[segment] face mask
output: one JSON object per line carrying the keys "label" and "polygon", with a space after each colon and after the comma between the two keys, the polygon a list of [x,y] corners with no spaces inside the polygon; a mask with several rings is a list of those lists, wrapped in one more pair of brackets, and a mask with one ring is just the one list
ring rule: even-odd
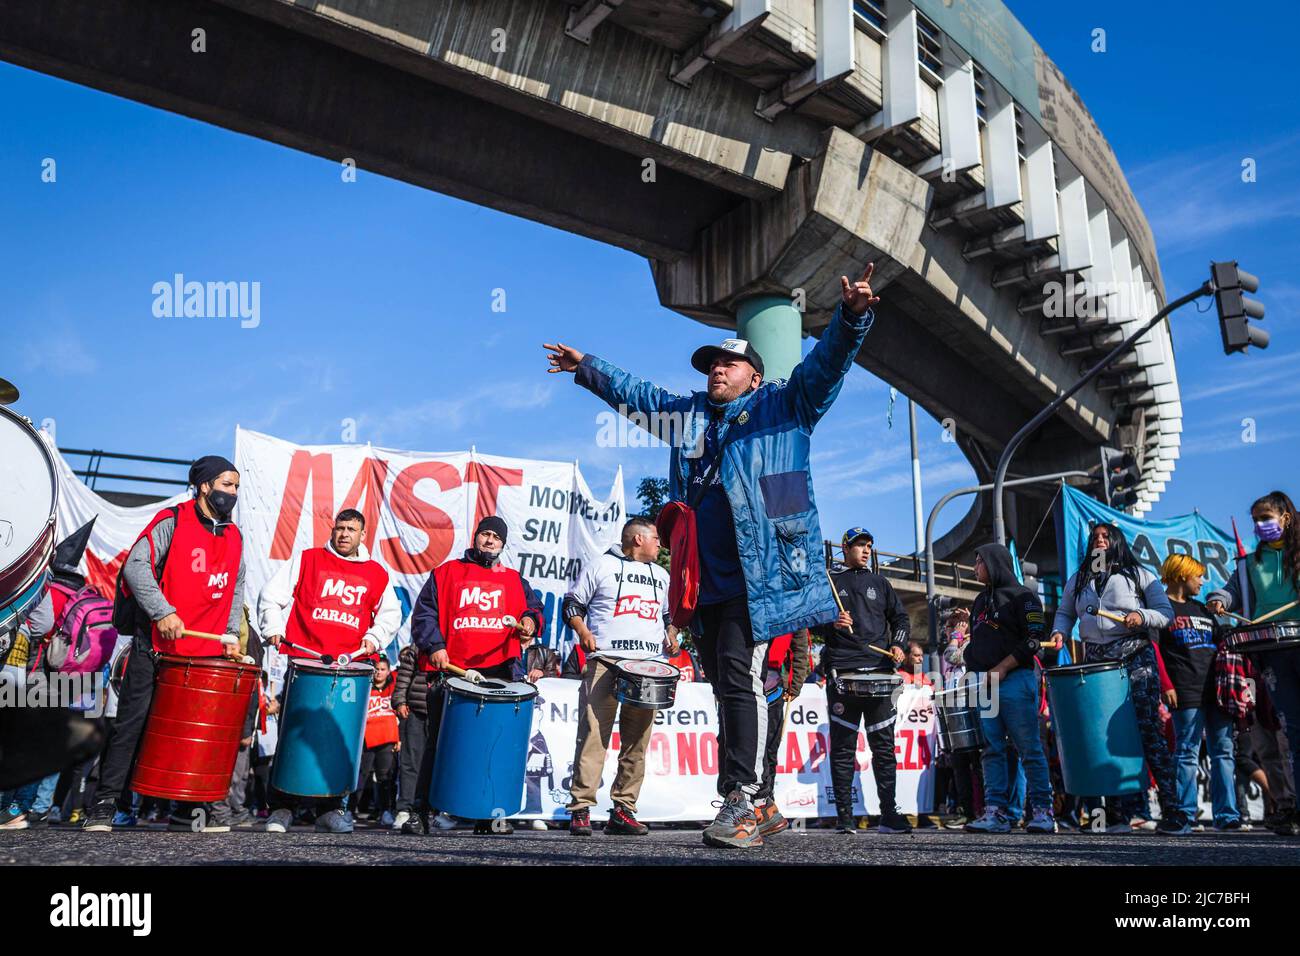
{"label": "face mask", "polygon": [[1273,542],[1279,540],[1282,536],[1283,530],[1280,524],[1277,520],[1270,520],[1262,522],[1255,522],[1254,526],[1256,535],[1261,541],[1268,542]]}
{"label": "face mask", "polygon": [[237,496],[216,489],[208,493],[207,500],[210,508],[216,516],[224,520],[228,520],[236,504]]}

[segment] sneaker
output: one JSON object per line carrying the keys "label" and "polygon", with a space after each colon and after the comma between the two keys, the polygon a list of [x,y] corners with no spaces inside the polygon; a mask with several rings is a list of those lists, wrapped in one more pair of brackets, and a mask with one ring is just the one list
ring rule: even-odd
{"label": "sneaker", "polygon": [[762,846],[763,838],[758,829],[757,815],[749,799],[740,789],[731,792],[721,806],[715,819],[703,832],[703,842],[707,845],[718,847],[752,848]]}
{"label": "sneaker", "polygon": [[1129,822],[1129,827],[1132,832],[1152,832],[1157,830],[1159,824],[1155,820],[1139,817],[1134,817]]}
{"label": "sneaker", "polygon": [[938,829],[938,825],[929,814],[919,813],[916,816],[915,828],[919,830],[930,829]]}
{"label": "sneaker", "polygon": [[79,826],[84,818],[83,811],[79,808],[72,810],[67,821],[68,825],[73,826]]}
{"label": "sneaker", "polygon": [[996,807],[987,807],[981,817],[965,826],[965,832],[980,833],[1009,833],[1011,828],[1009,818]]}
{"label": "sneaker", "polygon": [[858,828],[857,823],[851,815],[841,815],[837,817],[836,831],[842,834],[847,834],[856,835]]}
{"label": "sneaker", "polygon": [[473,832],[476,835],[509,835],[515,833],[515,827],[510,820],[503,818],[483,819],[475,821]]}
{"label": "sneaker", "polygon": [[1206,830],[1206,826],[1202,823],[1197,822],[1189,827],[1189,832],[1196,833],[1204,833]]}
{"label": "sneaker", "polygon": [[1253,830],[1253,826],[1249,823],[1240,819],[1234,819],[1221,824],[1214,824],[1214,830],[1221,832],[1249,832]]}
{"label": "sneaker", "polygon": [[1045,809],[1035,808],[1025,828],[1028,833],[1057,833],[1057,825],[1053,816]]}
{"label": "sneaker", "polygon": [[450,815],[444,812],[440,812],[431,821],[433,826],[441,830],[452,830],[456,828],[457,824],[456,820]]}
{"label": "sneaker", "polygon": [[61,806],[54,806],[48,811],[47,818],[47,822],[50,824],[59,824],[63,822]]}
{"label": "sneaker", "polygon": [[0,829],[11,830],[29,829],[28,813],[20,811],[15,813],[12,809],[0,814]]}
{"label": "sneaker", "polygon": [[112,801],[97,803],[87,811],[80,821],[82,829],[87,832],[111,832],[116,814],[114,803]]}
{"label": "sneaker", "polygon": [[535,831],[547,831],[549,828],[546,821],[543,819],[538,818],[531,821],[530,828]]}
{"label": "sneaker", "polygon": [[320,815],[315,822],[315,829],[319,831],[340,834],[354,833],[354,821],[352,815],[341,809],[334,809]]}
{"label": "sneaker", "polygon": [[112,818],[112,825],[117,828],[130,828],[138,826],[138,819],[134,811],[128,811],[116,810]]}
{"label": "sneaker", "polygon": [[286,833],[292,825],[293,819],[292,812],[286,808],[281,808],[273,811],[264,826],[264,832],[269,833]]}
{"label": "sneaker", "polygon": [[1180,813],[1174,813],[1161,819],[1157,824],[1156,832],[1162,835],[1186,835],[1191,833],[1192,829],[1184,815]]}
{"label": "sneaker", "polygon": [[1300,835],[1300,817],[1294,809],[1287,811],[1280,811],[1275,815],[1274,822],[1267,828],[1276,835],[1283,836],[1295,836]]}
{"label": "sneaker", "polygon": [[765,804],[756,808],[756,814],[758,822],[758,830],[765,838],[781,832],[787,829],[789,824],[780,812],[775,801],[770,799]]}
{"label": "sneaker", "polygon": [[245,809],[235,813],[230,817],[229,824],[232,828],[237,827],[242,828],[251,826],[253,821],[253,815],[249,810]]}
{"label": "sneaker", "polygon": [[378,822],[379,826],[387,828],[393,828],[396,822],[396,819],[391,811],[384,811],[380,817]]}
{"label": "sneaker", "polygon": [[969,817],[964,814],[958,814],[944,824],[944,829],[961,830],[971,821]]}
{"label": "sneaker", "polygon": [[637,821],[633,813],[624,806],[616,804],[611,811],[609,820],[605,827],[605,834],[640,836],[649,834],[649,827]]}
{"label": "sneaker", "polygon": [[883,833],[899,834],[912,832],[913,827],[906,817],[898,813],[882,813],[876,832]]}
{"label": "sneaker", "polygon": [[588,809],[584,808],[572,811],[569,827],[569,833],[573,836],[592,836],[592,828],[590,822],[590,813]]}
{"label": "sneaker", "polygon": [[408,819],[401,824],[400,832],[407,835],[428,835],[430,828],[430,823],[428,813],[424,811],[415,811],[409,815]]}
{"label": "sneaker", "polygon": [[408,811],[399,811],[392,820],[391,828],[395,830],[401,830],[404,825],[412,818],[412,814]]}

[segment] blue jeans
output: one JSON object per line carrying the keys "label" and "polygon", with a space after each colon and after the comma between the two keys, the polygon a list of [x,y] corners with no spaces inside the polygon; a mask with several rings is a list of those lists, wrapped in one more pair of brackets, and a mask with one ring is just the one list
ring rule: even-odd
{"label": "blue jeans", "polygon": [[1013,746],[1017,754],[1027,782],[1029,802],[1034,809],[1041,809],[1050,813],[1053,805],[1052,790],[1048,766],[1039,731],[1038,708],[1038,682],[1035,668],[1031,666],[1014,669],[998,685],[995,717],[992,706],[982,709],[981,722],[985,745],[981,760],[983,769],[986,805],[1006,813],[1012,805],[1012,785],[1008,768],[1008,747]]}
{"label": "blue jeans", "polygon": [[1191,823],[1196,821],[1199,809],[1197,780],[1200,746],[1203,734],[1207,735],[1207,747],[1210,759],[1211,799],[1214,825],[1220,827],[1240,818],[1235,801],[1235,766],[1231,719],[1217,707],[1212,706],[1173,710],[1172,714],[1177,740],[1176,761],[1178,804]]}
{"label": "blue jeans", "polygon": [[0,793],[0,812],[15,808],[18,812],[28,812],[43,813],[51,808],[53,794],[60,774],[56,772],[38,781],[26,784],[21,787]]}

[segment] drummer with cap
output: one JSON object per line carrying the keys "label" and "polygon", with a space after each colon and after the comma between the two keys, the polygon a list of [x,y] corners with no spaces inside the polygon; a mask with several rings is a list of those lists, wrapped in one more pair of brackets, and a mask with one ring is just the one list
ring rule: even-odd
{"label": "drummer with cap", "polygon": [[[364,543],[365,519],[359,511],[347,508],[336,516],[329,542],[323,547],[304,550],[285,563],[263,588],[258,601],[259,628],[269,645],[277,646],[290,657],[311,660],[326,656],[334,660],[346,655],[355,661],[372,662],[389,645],[402,622],[402,610],[386,570],[371,558]],[[353,831],[353,822],[344,809],[345,795],[333,799],[316,818],[316,829],[346,834]],[[293,820],[287,795],[274,790],[270,798],[272,811],[265,828],[268,833],[284,833]]]}
{"label": "drummer with cap", "polygon": [[852,786],[855,767],[859,728],[865,721],[866,739],[872,754],[872,770],[880,805],[879,833],[908,833],[913,828],[896,806],[895,705],[893,697],[859,697],[846,693],[842,677],[847,672],[891,674],[904,659],[911,627],[905,608],[887,579],[869,568],[874,541],[866,527],[852,527],[842,537],[844,564],[830,575],[841,611],[835,623],[818,629],[825,642],[821,663],[828,678],[826,688],[830,733],[830,765],[839,832],[849,834],[855,833]]}
{"label": "drummer with cap", "polygon": [[[591,836],[590,808],[594,806],[619,705],[614,689],[618,661],[677,654],[676,640],[666,637],[668,574],[657,562],[661,540],[653,522],[641,516],[628,519],[622,530],[621,547],[614,547],[587,564],[572,590],[565,596],[561,610],[588,656],[582,675],[578,706],[579,719],[570,792],[571,835]],[[644,835],[650,830],[634,816],[645,772],[645,752],[653,727],[656,710],[624,706],[618,717],[620,740],[618,768],[610,793],[613,804],[605,834]]]}
{"label": "drummer with cap", "polygon": [[[432,572],[418,596],[412,612],[412,642],[419,652],[417,666],[427,672],[440,672],[449,665],[466,672],[466,679],[476,683],[485,678],[513,682],[514,662],[521,654],[520,635],[527,638],[541,633],[544,624],[543,607],[536,593],[516,570],[506,567],[500,560],[507,538],[507,525],[500,516],[482,517],[475,530],[473,544],[460,558],[446,562]],[[428,833],[428,789],[435,758],[447,681],[430,674],[428,697],[428,734],[417,785],[414,818],[402,826],[403,833]],[[514,827],[507,821],[477,820],[475,834],[511,833]]]}
{"label": "drummer with cap", "polygon": [[[232,520],[240,477],[232,462],[216,454],[195,460],[188,474],[194,498],[159,511],[130,548],[117,581],[113,622],[119,633],[135,635],[101,765],[96,802],[84,819],[83,830],[110,832],[116,809],[130,812],[129,793],[125,791],[152,702],[159,654],[241,659],[238,635],[243,617],[242,597],[245,573],[240,532]],[[180,803],[169,821],[169,829],[224,833],[230,829],[220,806],[199,809]],[[183,635],[187,631],[225,635],[220,641]]]}

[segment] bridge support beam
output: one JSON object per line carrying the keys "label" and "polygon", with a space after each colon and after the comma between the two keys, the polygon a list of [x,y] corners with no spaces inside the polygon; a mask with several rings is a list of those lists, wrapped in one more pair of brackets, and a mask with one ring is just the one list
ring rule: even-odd
{"label": "bridge support beam", "polygon": [[802,318],[789,297],[765,294],[742,299],[737,306],[737,337],[748,340],[764,361],[764,380],[787,379],[801,358]]}

